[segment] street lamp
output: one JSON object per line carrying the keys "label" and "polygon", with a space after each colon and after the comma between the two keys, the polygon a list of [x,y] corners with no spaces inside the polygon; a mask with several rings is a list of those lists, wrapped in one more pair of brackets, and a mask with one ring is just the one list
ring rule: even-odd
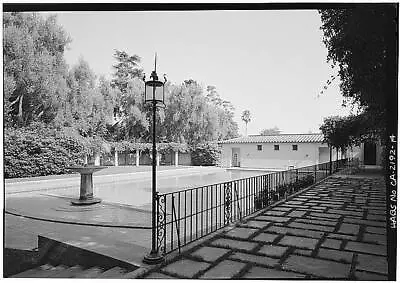
{"label": "street lamp", "polygon": [[156,264],[162,262],[164,258],[159,252],[157,242],[157,223],[156,219],[157,203],[157,199],[158,197],[156,187],[156,159],[157,154],[156,147],[156,106],[164,104],[164,85],[167,80],[164,74],[164,82],[158,81],[158,76],[156,72],[156,68],[157,54],[155,56],[155,65],[150,77],[152,80],[146,81],[144,75],[143,80],[145,83],[145,103],[152,103],[153,121],[153,129],[152,160],[152,247],[150,253],[144,257],[144,262],[150,264]]}

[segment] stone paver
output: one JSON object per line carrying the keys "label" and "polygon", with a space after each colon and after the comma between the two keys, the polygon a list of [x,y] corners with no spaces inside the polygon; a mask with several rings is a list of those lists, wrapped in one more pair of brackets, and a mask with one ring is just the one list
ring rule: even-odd
{"label": "stone paver", "polygon": [[293,217],[300,217],[304,216],[304,214],[308,213],[305,211],[296,210],[294,211],[293,211],[286,216]]}
{"label": "stone paver", "polygon": [[246,226],[256,228],[262,228],[268,225],[271,222],[263,221],[256,221],[252,220],[242,224],[244,226]]}
{"label": "stone paver", "polygon": [[377,234],[386,235],[386,229],[384,228],[380,228],[371,226],[367,226],[366,228],[366,232]]}
{"label": "stone paver", "polygon": [[331,261],[325,260],[316,259],[302,256],[293,255],[288,258],[283,265],[284,269],[301,272],[305,272],[310,274],[324,278],[347,278],[349,275],[351,264],[344,264]]}
{"label": "stone paver", "polygon": [[386,227],[386,222],[382,222],[366,220],[353,218],[351,217],[345,217],[343,221],[349,223],[359,224],[363,224],[371,226],[380,227]]}
{"label": "stone paver", "polygon": [[245,263],[229,260],[224,260],[218,264],[214,267],[210,269],[199,278],[202,279],[226,279],[231,278],[237,274],[245,267]]}
{"label": "stone paver", "polygon": [[295,249],[293,253],[295,254],[302,255],[311,256],[312,252],[312,250],[296,249]]}
{"label": "stone paver", "polygon": [[319,220],[304,218],[300,218],[302,219],[297,219],[296,222],[300,222],[310,224],[322,225],[331,226],[335,226],[337,225],[337,221],[335,221],[329,220],[331,221],[323,220]]}
{"label": "stone paver", "polygon": [[183,259],[168,265],[161,270],[164,272],[171,273],[171,274],[190,278],[192,277],[201,271],[205,270],[206,269],[210,266],[210,264],[203,262],[199,262],[186,259]]}
{"label": "stone paver", "polygon": [[358,263],[356,269],[358,270],[375,272],[383,274],[387,274],[388,270],[388,263],[386,257],[377,256],[365,255],[360,254],[357,258]]}
{"label": "stone paver", "polygon": [[386,246],[380,245],[371,244],[356,242],[351,242],[349,241],[345,247],[346,250],[372,254],[379,255],[386,255]]}
{"label": "stone paver", "polygon": [[329,226],[325,226],[309,224],[300,223],[296,222],[293,222],[288,225],[290,227],[291,227],[303,229],[308,230],[315,230],[328,232],[332,232],[334,229],[334,227]]}
{"label": "stone paver", "polygon": [[344,223],[340,226],[339,232],[338,230],[339,233],[348,234],[357,235],[359,231],[360,227],[359,225]]}
{"label": "stone paver", "polygon": [[342,241],[341,240],[331,239],[329,239],[329,238],[325,240],[321,245],[321,247],[336,249],[339,249],[342,243]]}
{"label": "stone paver", "polygon": [[279,236],[275,234],[262,233],[257,236],[253,238],[253,240],[258,241],[264,242],[267,243],[271,243]]}
{"label": "stone paver", "polygon": [[385,235],[373,234],[368,233],[364,233],[363,238],[364,241],[368,242],[372,242],[377,244],[386,245],[387,243],[387,239]]}
{"label": "stone paver", "polygon": [[350,240],[355,241],[357,238],[357,236],[341,234],[333,233],[329,233],[327,237],[329,238],[340,239]]}
{"label": "stone paver", "polygon": [[336,219],[341,217],[342,216],[338,214],[324,213],[319,213],[313,212],[309,214],[312,216],[314,216],[323,218],[327,218]]}
{"label": "stone paver", "polygon": [[271,216],[267,215],[261,215],[259,216],[254,219],[259,220],[274,222],[286,222],[291,219],[288,217]]}
{"label": "stone paver", "polygon": [[322,237],[324,233],[323,232],[307,230],[300,229],[294,228],[284,227],[272,226],[267,229],[268,232],[273,232],[281,234],[289,234],[299,236],[303,236],[312,238],[316,238],[318,239]]}
{"label": "stone paver", "polygon": [[226,247],[232,249],[246,250],[249,251],[253,249],[257,246],[257,243],[250,242],[244,241],[234,240],[221,238],[214,241],[210,244],[221,247]]}
{"label": "stone paver", "polygon": [[253,267],[242,277],[245,279],[267,279],[278,278],[282,279],[301,278],[305,278],[305,275],[300,274],[292,272],[288,272],[279,270],[271,269],[267,269],[259,267]]}
{"label": "stone paver", "polygon": [[210,261],[212,262],[217,260],[221,257],[223,256],[231,250],[221,248],[213,247],[203,247],[190,254],[193,256],[201,259],[205,261]]}
{"label": "stone paver", "polygon": [[374,280],[375,281],[384,281],[388,280],[387,276],[379,275],[373,273],[367,272],[361,272],[357,271],[356,270],[355,275],[358,280],[363,280],[370,281]]}
{"label": "stone paver", "polygon": [[287,251],[288,247],[277,246],[271,245],[266,245],[262,247],[261,248],[258,252],[264,254],[268,256],[276,257],[280,257]]}
{"label": "stone paver", "polygon": [[230,256],[230,258],[246,262],[256,263],[261,265],[274,266],[278,264],[279,263],[279,259],[271,258],[266,256],[262,256],[249,254],[238,252],[236,252]]}
{"label": "stone paver", "polygon": [[276,210],[270,210],[272,211],[268,211],[264,213],[264,215],[279,216],[281,216],[287,213],[288,212]]}
{"label": "stone paver", "polygon": [[351,263],[353,255],[353,253],[339,250],[328,249],[320,248],[318,253],[317,256],[321,258],[328,259],[345,262],[347,263]]}
{"label": "stone paver", "polygon": [[227,236],[237,238],[247,239],[253,234],[258,231],[257,229],[247,228],[235,228],[226,233]]}
{"label": "stone paver", "polygon": [[281,245],[294,246],[294,247],[310,249],[314,249],[319,240],[315,239],[303,237],[291,236],[286,236],[278,243]]}

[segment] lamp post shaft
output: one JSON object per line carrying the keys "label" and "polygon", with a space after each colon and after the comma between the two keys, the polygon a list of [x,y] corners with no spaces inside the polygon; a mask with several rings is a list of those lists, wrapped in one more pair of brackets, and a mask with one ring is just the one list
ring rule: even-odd
{"label": "lamp post shaft", "polygon": [[156,199],[157,195],[156,188],[156,157],[157,153],[156,148],[156,101],[153,101],[153,138],[152,157],[153,155],[152,162],[152,251],[159,252],[157,251],[156,242],[156,232],[157,234],[156,227]]}

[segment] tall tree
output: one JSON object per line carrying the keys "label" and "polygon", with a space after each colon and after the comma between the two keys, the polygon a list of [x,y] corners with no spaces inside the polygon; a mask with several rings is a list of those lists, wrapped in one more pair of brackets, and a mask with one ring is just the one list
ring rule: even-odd
{"label": "tall tree", "polygon": [[139,66],[141,58],[137,55],[130,55],[124,51],[115,50],[114,57],[117,62],[113,65],[114,69],[113,80],[112,78],[111,84],[114,89],[118,91],[114,112],[119,118],[119,123],[115,125],[112,131],[116,140],[131,139],[138,141],[144,141],[148,138],[149,122],[143,101],[143,97],[144,87],[141,79],[143,75],[142,70]]}
{"label": "tall tree", "polygon": [[118,62],[113,65],[115,71],[113,75],[112,84],[113,86],[118,88],[122,93],[126,92],[128,85],[129,81],[136,77],[142,77],[142,70],[139,66],[141,59],[138,55],[130,55],[124,51],[115,50],[114,59]]}
{"label": "tall tree", "polygon": [[340,88],[345,100],[358,105],[374,117],[376,127],[383,134],[387,116],[388,96],[396,96],[397,61],[396,54],[398,48],[396,45],[397,9],[393,4],[376,5],[360,5],[345,9],[335,9],[319,10],[323,24],[321,28],[324,34],[323,41],[329,51],[327,59],[339,68]]}
{"label": "tall tree", "polygon": [[65,100],[66,92],[66,79],[67,67],[63,57],[64,51],[71,40],[63,29],[56,23],[56,15],[45,18],[33,13],[3,13],[3,42],[4,64],[4,94],[6,125],[13,125],[24,126],[28,125],[33,121],[42,121],[48,123],[54,119],[61,102]]}
{"label": "tall tree", "polygon": [[245,128],[246,130],[245,134],[247,137],[247,125],[251,120],[251,114],[249,110],[245,110],[242,112],[241,119],[245,122],[246,128]]}
{"label": "tall tree", "polygon": [[269,135],[278,135],[282,132],[281,131],[277,126],[272,127],[274,128],[262,129],[264,130],[260,131],[260,135],[264,136]]}

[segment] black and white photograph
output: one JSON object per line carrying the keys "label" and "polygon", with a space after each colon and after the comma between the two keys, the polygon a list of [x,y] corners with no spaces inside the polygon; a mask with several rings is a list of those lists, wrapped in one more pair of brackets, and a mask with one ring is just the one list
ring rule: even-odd
{"label": "black and white photograph", "polygon": [[2,2],[3,84],[2,154],[3,208],[3,278],[99,279],[300,280],[395,281],[397,257],[398,56],[399,52],[398,2],[352,3],[266,3],[32,3]]}

